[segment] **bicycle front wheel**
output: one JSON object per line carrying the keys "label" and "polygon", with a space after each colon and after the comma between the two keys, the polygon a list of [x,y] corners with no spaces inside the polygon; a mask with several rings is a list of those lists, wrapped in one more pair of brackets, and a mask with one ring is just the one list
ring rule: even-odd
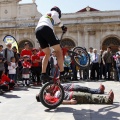
{"label": "bicycle front wheel", "polygon": [[59,106],[62,102],[64,98],[64,91],[62,86],[54,83],[52,82],[47,83],[49,82],[45,83],[47,84],[43,84],[45,85],[41,88],[39,96],[41,103],[46,107],[50,109],[54,109]]}
{"label": "bicycle front wheel", "polygon": [[88,67],[89,67],[90,63],[90,57],[87,51],[85,51],[87,50],[81,47],[75,47],[74,49],[73,47],[73,52],[77,53],[77,54],[72,56],[73,58],[74,63],[82,69],[84,69]]}

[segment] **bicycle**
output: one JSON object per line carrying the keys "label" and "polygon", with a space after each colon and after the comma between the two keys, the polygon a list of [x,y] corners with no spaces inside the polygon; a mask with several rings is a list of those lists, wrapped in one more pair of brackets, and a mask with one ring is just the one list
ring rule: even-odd
{"label": "bicycle", "polygon": [[[41,89],[39,94],[39,98],[42,104],[46,107],[50,109],[54,109],[59,106],[62,102],[64,98],[64,90],[61,84],[60,83],[60,79],[55,77],[53,79],[43,85]],[[74,62],[77,65],[81,68],[83,69],[88,67],[90,63],[90,59],[89,54],[88,54],[86,49],[81,47],[76,47],[71,50],[68,50],[68,52],[71,58]],[[84,64],[81,62],[83,58],[86,58],[86,62],[84,62]],[[62,39],[64,32],[61,36],[61,40]]]}

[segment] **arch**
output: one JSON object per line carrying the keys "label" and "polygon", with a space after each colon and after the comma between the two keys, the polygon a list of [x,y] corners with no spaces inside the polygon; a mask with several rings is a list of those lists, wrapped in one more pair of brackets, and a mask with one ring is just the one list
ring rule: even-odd
{"label": "arch", "polygon": [[117,51],[118,51],[118,47],[120,44],[120,38],[114,35],[115,36],[111,35],[113,36],[109,36],[105,37],[105,38],[102,43],[102,49],[105,50],[106,50],[107,46],[111,46],[113,54],[114,53]]}
{"label": "arch", "polygon": [[28,42],[31,50],[33,47],[33,43],[31,41],[27,40],[23,40],[19,42],[18,45],[18,46],[20,53],[23,48],[24,50],[24,43],[27,42]]}
{"label": "arch", "polygon": [[67,44],[68,48],[72,48],[76,46],[74,41],[68,38],[65,38],[61,40],[61,46],[66,46]]}

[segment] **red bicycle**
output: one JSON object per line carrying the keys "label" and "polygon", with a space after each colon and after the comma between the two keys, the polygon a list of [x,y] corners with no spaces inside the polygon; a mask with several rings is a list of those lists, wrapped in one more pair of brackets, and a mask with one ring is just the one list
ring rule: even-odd
{"label": "red bicycle", "polygon": [[[41,89],[39,94],[39,98],[42,104],[46,107],[50,109],[54,109],[59,106],[62,102],[64,98],[64,90],[61,84],[60,83],[60,79],[55,77],[53,79],[43,85]],[[83,69],[89,66],[90,62],[90,58],[88,53],[86,49],[81,47],[76,47],[71,50],[69,51],[68,52],[71,58],[77,66],[78,66]],[[63,36],[63,35],[62,33],[61,40]],[[56,75],[57,74],[53,75],[56,76]],[[83,62],[84,59],[84,64]]]}

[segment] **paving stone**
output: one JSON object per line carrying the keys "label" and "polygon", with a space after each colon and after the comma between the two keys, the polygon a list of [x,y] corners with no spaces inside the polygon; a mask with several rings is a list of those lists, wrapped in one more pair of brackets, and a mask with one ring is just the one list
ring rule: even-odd
{"label": "paving stone", "polygon": [[114,104],[112,105],[99,105],[91,104],[71,105],[61,105],[57,108],[53,110],[49,110],[42,105],[41,103],[37,102],[36,101],[35,96],[39,91],[40,87],[33,87],[29,88],[21,87],[18,88],[13,91],[5,93],[3,96],[0,96],[0,120],[62,120],[60,119],[67,120],[120,120],[120,82],[108,81],[88,82],[80,81],[75,83],[76,84],[93,88],[98,88],[101,83],[104,85],[105,85],[105,94],[109,94],[108,93],[111,89],[114,91],[115,95]]}

